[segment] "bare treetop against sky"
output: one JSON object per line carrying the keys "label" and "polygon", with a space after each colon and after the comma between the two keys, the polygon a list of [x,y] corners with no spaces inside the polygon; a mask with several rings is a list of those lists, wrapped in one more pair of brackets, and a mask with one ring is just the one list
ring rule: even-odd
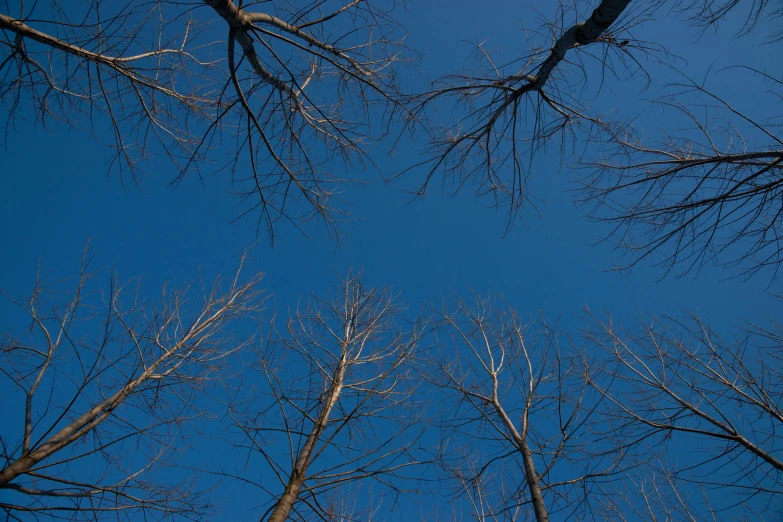
{"label": "bare treetop against sky", "polygon": [[[389,10],[394,3],[355,1],[345,4],[330,0],[301,5],[260,3],[246,8],[232,1],[206,0],[202,3],[133,2],[110,5],[87,2],[64,5],[19,7],[0,16],[9,53],[4,63],[3,93],[12,119],[30,117],[42,126],[53,120],[104,128],[107,123],[116,153],[111,163],[118,171],[137,177],[140,158],[162,154],[173,162],[174,183],[189,175],[215,169],[207,160],[222,162],[247,209],[274,233],[273,225],[283,218],[297,225],[314,217],[333,232],[337,224],[329,198],[338,182],[326,160],[332,158],[362,163],[370,136],[383,131],[384,120],[399,111],[398,64],[406,57],[401,41],[403,35]],[[98,123],[93,119],[99,113],[105,121]]]}
{"label": "bare treetop against sky", "polygon": [[346,0],[4,1],[0,5],[0,99],[4,146],[0,158],[0,350],[0,515],[10,520],[160,519],[271,520],[583,520],[778,520],[783,516],[781,312],[779,269],[783,260],[783,79],[780,2],[717,0],[580,0],[575,2]]}
{"label": "bare treetop against sky", "polygon": [[[30,119],[41,128],[58,121],[113,136],[113,168],[137,181],[151,156],[167,157],[172,184],[217,172],[230,179],[230,190],[241,198],[237,214],[255,220],[273,242],[280,227],[313,230],[337,238],[347,211],[344,196],[351,182],[368,181],[368,169],[389,178],[403,171],[409,185],[422,195],[440,171],[455,191],[466,185],[507,213],[506,231],[525,216],[524,209],[538,197],[529,185],[547,150],[559,150],[562,166],[586,169],[580,199],[591,217],[614,225],[610,240],[630,257],[626,268],[650,257],[669,273],[696,271],[706,264],[730,265],[746,276],[763,270],[774,273],[783,259],[779,239],[782,144],[776,120],[760,119],[692,76],[670,42],[637,37],[653,19],[682,17],[701,30],[732,24],[740,36],[764,30],[763,14],[780,14],[763,1],[744,9],[735,2],[634,3],[624,0],[602,0],[589,12],[590,2],[559,5],[553,18],[524,25],[523,46],[499,50],[483,39],[475,45],[475,64],[433,82],[433,88],[417,96],[401,79],[409,79],[416,53],[405,44],[401,7],[386,1],[242,4],[227,0],[205,0],[201,3],[135,2],[109,7],[96,3],[9,8],[0,17],[7,50],[2,87],[9,125]],[[608,108],[591,102],[616,89],[638,93],[655,82],[657,106],[674,110],[660,131],[641,130],[633,119],[635,103]],[[404,169],[382,166],[369,144],[392,131],[430,145]],[[758,83],[760,91],[780,98],[780,79],[744,62],[733,73]],[[673,123],[680,119],[691,127],[685,132]],[[380,146],[400,147],[399,138]],[[704,116],[691,109],[704,106]]]}

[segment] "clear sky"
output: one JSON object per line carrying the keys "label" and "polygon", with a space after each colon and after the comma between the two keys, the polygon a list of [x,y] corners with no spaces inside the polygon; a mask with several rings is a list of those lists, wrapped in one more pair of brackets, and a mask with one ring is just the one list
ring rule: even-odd
{"label": "clear sky", "polygon": [[[534,192],[542,201],[539,218],[532,210],[504,236],[505,214],[464,193],[454,197],[441,193],[437,184],[425,197],[412,202],[406,191],[415,188],[423,173],[415,171],[386,185],[371,171],[366,176],[369,186],[353,186],[345,193],[356,221],[345,224],[339,246],[322,232],[308,238],[283,224],[273,247],[257,229],[253,216],[234,221],[237,201],[220,175],[186,179],[176,188],[167,185],[176,174],[163,159],[148,163],[140,186],[107,174],[108,148],[103,135],[53,124],[46,130],[18,121],[9,128],[0,157],[0,289],[17,297],[30,291],[39,263],[59,277],[77,270],[85,244],[89,239],[95,267],[112,267],[123,278],[142,276],[147,294],[153,299],[166,279],[179,285],[195,279],[200,268],[208,278],[233,271],[240,254],[252,244],[252,269],[265,272],[264,286],[282,311],[302,297],[327,290],[351,268],[363,268],[368,283],[394,286],[413,310],[456,292],[464,295],[469,289],[500,294],[524,315],[542,314],[568,328],[579,328],[581,310],[607,311],[619,319],[638,313],[675,313],[684,308],[698,311],[709,320],[726,328],[767,315],[780,317],[782,303],[769,295],[780,287],[766,272],[746,282],[718,268],[705,268],[697,276],[661,278],[660,270],[643,263],[627,274],[610,271],[620,261],[610,244],[599,242],[607,230],[602,224],[588,222],[572,202],[573,179],[555,150],[540,154],[531,178]],[[424,0],[411,3],[401,17],[410,34],[407,44],[420,53],[421,77],[410,75],[410,90],[421,89],[427,80],[459,69],[470,48],[464,41],[486,40],[511,58],[524,44],[519,22],[534,23],[533,9],[517,1]],[[780,44],[761,45],[767,22],[763,23],[758,34],[733,40],[730,30],[698,36],[675,15],[662,15],[660,20],[640,27],[634,36],[657,41],[685,60],[682,67],[695,79],[729,65],[745,64],[781,77]],[[646,102],[661,86],[677,78],[665,67],[654,64],[653,84],[644,92],[633,82],[611,82],[594,105],[616,107],[620,114],[638,114],[636,124],[643,127],[648,116]],[[398,172],[417,160],[422,144],[406,138],[389,154],[381,143],[373,157],[387,175]],[[726,73],[713,73],[713,88],[747,110],[764,112],[747,89],[743,81]],[[253,505],[243,495],[223,488],[234,514]],[[5,329],[12,314],[7,302],[0,303],[0,323]],[[554,14],[554,3],[529,2],[547,16]]]}

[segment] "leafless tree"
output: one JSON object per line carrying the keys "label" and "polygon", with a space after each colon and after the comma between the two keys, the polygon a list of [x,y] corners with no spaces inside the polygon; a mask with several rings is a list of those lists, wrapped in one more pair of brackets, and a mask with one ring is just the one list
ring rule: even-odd
{"label": "leafless tree", "polygon": [[587,334],[594,346],[611,357],[604,369],[611,377],[612,386],[595,385],[613,406],[607,414],[606,431],[626,440],[668,449],[669,457],[656,469],[653,465],[648,470],[657,472],[659,485],[665,482],[692,508],[693,521],[735,513],[738,506],[749,517],[761,520],[778,518],[783,508],[783,447],[779,433],[783,422],[781,364],[783,329],[779,324],[749,326],[744,335],[725,340],[704,321],[694,315],[683,321],[666,317],[659,319],[643,317],[636,327],[620,328],[611,322],[595,319]]}
{"label": "leafless tree", "polygon": [[190,518],[201,516],[210,504],[189,479],[174,485],[157,482],[150,471],[165,464],[173,452],[184,447],[178,434],[190,417],[198,413],[197,398],[206,385],[218,376],[224,360],[242,346],[225,330],[228,322],[258,309],[258,276],[243,281],[239,270],[224,290],[218,281],[212,288],[202,288],[202,302],[195,306],[188,302],[188,291],[164,291],[158,307],[144,300],[135,281],[122,284],[113,276],[106,292],[95,290],[96,274],[88,270],[86,259],[70,293],[64,291],[67,281],[49,284],[40,276],[29,299],[12,301],[28,320],[1,334],[2,418],[0,425],[0,488],[4,497],[0,507],[7,520],[34,519],[134,519],[141,516],[156,520],[178,515]]}
{"label": "leafless tree", "polygon": [[367,288],[359,275],[348,275],[333,295],[325,299],[313,297],[304,309],[297,309],[290,317],[285,332],[274,331],[260,354],[258,366],[265,388],[232,405],[231,416],[244,440],[239,446],[249,453],[247,469],[234,474],[234,478],[255,486],[268,507],[260,519],[275,522],[287,520],[344,520],[371,519],[373,512],[390,512],[399,495],[414,487],[423,462],[428,458],[421,448],[421,429],[417,427],[419,413],[411,401],[415,383],[408,374],[426,325],[423,321],[405,325],[400,321],[397,297],[390,290]]}
{"label": "leafless tree", "polygon": [[[742,35],[755,28],[762,14],[779,11],[769,2],[686,1],[671,2],[602,1],[585,22],[567,26],[563,21],[581,17],[579,9],[561,6],[557,23],[540,23],[543,28],[525,32],[530,52],[506,62],[483,43],[476,46],[475,67],[436,82],[435,89],[416,98],[420,116],[444,98],[457,101],[459,116],[431,142],[427,159],[416,167],[426,166],[427,174],[420,193],[425,191],[438,171],[444,171],[444,183],[451,181],[455,192],[472,185],[477,197],[489,196],[494,204],[508,210],[507,229],[513,225],[526,203],[536,204],[528,183],[537,155],[553,144],[561,151],[561,166],[587,169],[581,180],[585,188],[577,198],[593,218],[612,224],[610,240],[631,259],[616,268],[627,269],[644,260],[654,260],[666,273],[695,271],[707,264],[726,266],[747,277],[769,267],[775,273],[783,258],[778,237],[783,209],[780,190],[782,151],[779,114],[752,115],[706,88],[705,83],[685,80],[666,89],[654,103],[667,109],[661,139],[650,135],[649,127],[642,132],[620,116],[604,116],[582,103],[597,97],[611,76],[650,86],[649,58],[674,58],[662,45],[635,40],[631,29],[650,18],[672,15],[671,10],[686,13],[691,23],[704,26],[717,23],[736,9],[748,14]],[[732,67],[725,70],[734,77],[748,73],[769,87],[758,95],[769,97],[769,108],[778,105],[783,95],[780,79],[746,67]],[[667,75],[681,73],[668,67]],[[683,123],[691,128],[677,131]]]}
{"label": "leafless tree", "polygon": [[[689,81],[670,86],[668,95],[658,100],[671,127],[681,127],[679,134],[666,134],[659,141],[646,140],[631,126],[622,126],[605,145],[598,160],[584,160],[582,166],[588,169],[581,198],[595,219],[612,223],[616,242],[632,258],[626,268],[648,258],[653,259],[668,272],[675,269],[684,274],[708,264],[726,265],[737,268],[740,274],[749,276],[769,267],[775,274],[783,260],[783,247],[780,236],[783,225],[783,138],[780,134],[780,115],[774,112],[752,115],[710,91],[701,83]],[[783,82],[760,72],[743,68],[730,68],[725,74],[753,74],[767,81],[770,90],[757,96],[768,96],[772,108],[783,99]]]}
{"label": "leafless tree", "polygon": [[242,213],[255,212],[274,238],[274,225],[283,218],[298,226],[313,218],[335,232],[337,219],[330,198],[346,179],[330,174],[330,160],[366,161],[365,147],[371,136],[382,133],[399,108],[397,65],[405,58],[401,32],[394,19],[395,0],[318,0],[311,2],[288,0],[241,5],[229,0],[206,0],[199,2],[138,1],[115,3],[92,1],[80,5],[55,2],[6,2],[0,21],[3,53],[0,57],[0,97],[8,110],[7,129],[27,119],[45,126],[53,120],[87,127],[99,135],[110,129],[116,152],[113,163],[119,169],[136,173],[139,159],[162,153],[176,166],[175,184],[191,171],[203,172],[206,160],[213,159],[230,172],[235,191],[242,196]]}
{"label": "leafless tree", "polygon": [[[447,129],[435,134],[426,153],[427,158],[414,168],[426,168],[427,174],[419,193],[424,192],[440,170],[445,174],[444,183],[451,180],[456,192],[467,185],[475,187],[476,196],[489,196],[495,205],[507,208],[509,217],[507,227],[511,227],[525,204],[531,201],[528,189],[528,178],[533,157],[551,142],[563,144],[575,136],[583,139],[595,132],[606,132],[605,125],[600,115],[592,114],[581,102],[588,77],[593,74],[600,85],[606,75],[621,75],[626,67],[638,69],[639,63],[630,51],[658,53],[661,49],[647,42],[617,39],[645,16],[644,9],[617,21],[629,4],[629,0],[603,0],[586,19],[582,12],[561,4],[555,22],[541,21],[539,28],[525,30],[529,50],[525,56],[515,56],[510,62],[488,49],[485,43],[477,44],[475,52],[476,66],[437,81],[432,90],[415,98],[415,113],[422,119],[435,118],[428,111],[442,101],[455,100],[459,105],[459,115],[454,123],[447,122]],[[564,25],[573,18],[573,25]]]}
{"label": "leafless tree", "polygon": [[477,298],[474,307],[459,300],[455,312],[442,312],[443,329],[439,335],[440,357],[433,361],[434,369],[427,373],[429,380],[450,399],[440,401],[444,438],[456,446],[468,439],[467,448],[443,460],[445,467],[457,484],[457,493],[468,502],[478,520],[487,521],[534,519],[539,522],[548,521],[552,515],[565,519],[572,517],[581,518],[601,507],[600,499],[615,487],[611,483],[627,471],[622,446],[610,437],[594,437],[594,424],[602,418],[602,396],[588,385],[589,362],[582,356],[561,346],[559,338],[553,330],[542,324],[537,331],[524,323],[513,309],[496,306],[491,298]]}

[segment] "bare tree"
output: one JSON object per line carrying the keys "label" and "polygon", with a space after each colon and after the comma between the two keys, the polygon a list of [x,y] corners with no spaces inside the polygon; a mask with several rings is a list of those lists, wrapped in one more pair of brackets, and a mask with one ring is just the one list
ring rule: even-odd
{"label": "bare tree", "polygon": [[235,191],[242,197],[242,213],[255,212],[273,239],[274,225],[283,218],[298,226],[313,218],[334,233],[337,223],[330,197],[346,179],[330,175],[331,159],[366,161],[365,146],[396,115],[398,106],[397,64],[405,59],[401,31],[393,19],[394,1],[349,0],[286,1],[250,4],[255,9],[263,5],[266,11],[247,10],[231,0],[206,0],[196,3],[139,0],[120,4],[91,1],[82,6],[20,1],[14,10],[8,3],[0,17],[3,53],[0,57],[0,97],[8,110],[7,129],[27,118],[44,126],[53,119],[86,127],[101,135],[106,127],[112,132],[115,149],[114,166],[135,173],[139,159],[162,153],[175,164],[175,184],[191,171],[203,172],[206,160],[213,159],[230,172]]}
{"label": "bare tree", "polygon": [[[752,2],[742,8],[734,1],[601,2],[587,21],[569,26],[563,21],[582,17],[578,9],[561,6],[555,23],[541,22],[541,28],[525,31],[529,53],[507,60],[491,50],[485,41],[475,47],[475,66],[437,81],[433,90],[416,98],[419,116],[427,118],[427,110],[445,99],[456,101],[460,111],[456,119],[431,141],[426,160],[415,167],[426,166],[427,174],[419,193],[423,193],[439,171],[444,171],[444,184],[451,182],[455,192],[472,185],[477,197],[489,197],[493,204],[508,210],[507,230],[513,225],[526,203],[536,204],[528,183],[538,155],[552,147],[560,149],[562,167],[587,168],[579,198],[594,219],[612,224],[610,238],[631,260],[617,268],[627,269],[657,253],[666,275],[676,267],[686,273],[708,264],[737,268],[746,277],[768,267],[776,271],[782,260],[779,238],[781,220],[780,174],[782,155],[779,114],[752,115],[705,88],[704,83],[687,80],[668,87],[655,103],[670,110],[662,122],[663,136],[658,139],[616,116],[606,117],[585,105],[601,94],[611,76],[643,87],[651,85],[650,59],[675,58],[662,45],[634,39],[632,29],[652,17],[672,15],[665,8],[686,13],[692,25],[712,25],[736,9],[749,13],[740,34],[753,30],[763,12],[778,12],[771,2]],[[749,72],[770,86],[763,94],[773,107],[781,101],[781,80],[744,66],[726,70],[733,76]],[[680,74],[670,60],[666,72]],[[683,122],[693,128],[673,132]]]}
{"label": "bare tree", "polygon": [[189,418],[197,413],[199,393],[209,381],[218,377],[223,360],[242,346],[226,332],[226,323],[258,309],[258,276],[242,281],[239,269],[224,291],[218,281],[212,288],[203,288],[202,303],[195,307],[187,303],[187,291],[165,291],[157,308],[144,300],[134,280],[122,285],[114,275],[106,292],[94,290],[96,274],[89,272],[86,259],[70,293],[63,292],[64,282],[49,284],[40,276],[29,299],[12,300],[27,317],[28,325],[22,324],[2,334],[3,421],[0,430],[0,489],[5,497],[0,507],[10,521],[25,515],[38,519],[97,519],[105,517],[129,519],[139,516],[161,519],[177,514],[190,518],[200,516],[210,504],[189,479],[175,485],[157,483],[150,471],[167,463],[168,456],[183,445],[177,435]]}
{"label": "bare tree", "polygon": [[[258,365],[265,388],[231,406],[231,416],[245,440],[239,446],[253,456],[247,470],[236,473],[233,477],[256,487],[269,506],[260,519],[279,522],[289,519],[352,520],[391,510],[400,495],[414,487],[426,456],[421,447],[422,430],[416,427],[418,414],[411,400],[415,382],[409,378],[409,367],[417,349],[426,323],[400,324],[400,307],[394,294],[389,290],[364,287],[359,275],[349,275],[340,285],[334,295],[325,299],[313,297],[304,309],[293,312],[285,332],[274,331],[260,355]],[[261,476],[269,479],[258,481],[259,469],[269,469]]]}
{"label": "bare tree", "polygon": [[612,437],[594,437],[594,424],[601,419],[601,395],[589,386],[590,364],[581,356],[562,347],[555,332],[542,323],[537,332],[508,307],[497,307],[491,298],[477,298],[474,306],[458,300],[455,312],[443,311],[442,318],[445,331],[439,335],[440,354],[428,376],[432,383],[450,398],[440,404],[445,440],[468,441],[468,449],[460,451],[451,459],[444,459],[446,469],[456,481],[458,495],[467,499],[479,521],[534,519],[540,522],[550,520],[550,516],[581,518],[599,509],[602,497],[614,487],[610,484],[625,473],[624,450]]}
{"label": "bare tree", "polygon": [[[423,194],[440,169],[445,173],[444,183],[451,180],[456,192],[468,184],[474,186],[476,195],[490,197],[496,206],[505,207],[509,215],[507,227],[511,227],[525,204],[531,201],[528,189],[528,178],[533,157],[548,145],[606,130],[600,115],[591,114],[580,102],[588,76],[594,74],[600,83],[606,75],[620,75],[624,67],[639,67],[630,51],[659,52],[659,48],[647,42],[618,40],[618,36],[640,21],[644,12],[618,20],[629,4],[629,0],[603,0],[588,17],[562,3],[554,22],[541,21],[541,27],[525,30],[529,51],[506,62],[483,43],[475,47],[475,67],[438,80],[432,90],[416,97],[416,114],[423,119],[436,117],[428,114],[431,107],[437,108],[440,101],[455,100],[460,106],[460,116],[442,132],[434,134],[424,161],[415,166],[427,168],[426,178],[419,192]],[[570,26],[562,25],[572,17],[576,22]]]}
{"label": "bare tree", "polygon": [[[694,315],[683,321],[665,317],[659,320],[644,316],[634,328],[621,328],[608,321],[595,320],[587,334],[594,346],[611,356],[605,370],[611,377],[612,386],[595,385],[613,406],[607,417],[606,431],[626,440],[668,449],[669,456],[657,470],[659,483],[664,481],[692,507],[692,512],[711,516],[732,515],[740,511],[755,519],[778,518],[783,508],[783,447],[779,433],[783,419],[781,405],[783,389],[780,350],[783,345],[783,328],[775,322],[768,326],[750,325],[742,336],[725,340],[704,321]],[[692,520],[707,519],[700,515]]]}
{"label": "bare tree", "polygon": [[[783,145],[779,114],[750,115],[704,87],[703,83],[690,81],[669,86],[669,94],[658,101],[670,126],[683,129],[677,134],[666,134],[659,141],[644,140],[631,125],[617,129],[597,160],[584,159],[582,165],[589,173],[582,179],[585,189],[581,197],[593,218],[611,223],[615,240],[621,249],[632,257],[625,269],[647,258],[653,259],[667,271],[696,271],[706,264],[726,265],[737,268],[740,274],[750,276],[767,267],[776,274],[783,259],[783,247],[780,236],[783,226]],[[725,74],[751,73],[766,80],[771,89],[758,95],[768,97],[772,107],[783,99],[783,82],[760,72],[743,68],[730,68]]]}

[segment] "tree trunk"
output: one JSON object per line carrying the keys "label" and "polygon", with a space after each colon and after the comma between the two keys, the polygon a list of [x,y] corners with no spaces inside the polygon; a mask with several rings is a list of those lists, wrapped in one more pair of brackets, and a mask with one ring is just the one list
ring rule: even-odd
{"label": "tree trunk", "polygon": [[603,0],[586,22],[578,23],[567,30],[557,41],[532,83],[533,88],[539,89],[545,85],[553,70],[563,59],[568,50],[578,45],[585,45],[595,42],[615,21],[630,2],[630,0]]}
{"label": "tree trunk", "polygon": [[531,450],[523,438],[520,442],[524,460],[526,477],[534,509],[535,516],[537,522],[549,522],[548,513],[545,505],[541,488],[539,478],[536,472]]}
{"label": "tree trunk", "polygon": [[277,502],[268,522],[283,522],[287,520],[297,500],[306,479],[306,471],[313,451],[329,419],[331,411],[338,400],[341,392],[347,363],[345,354],[339,363],[332,382],[327,399],[319,416],[298,456],[284,493]]}
{"label": "tree trunk", "polygon": [[[504,410],[497,397],[497,389],[495,389],[493,400],[493,405],[500,416],[516,445],[523,455],[523,459],[525,470],[525,476],[534,509],[537,522],[549,522],[548,514],[539,481],[531,451],[524,436],[517,430],[513,423]],[[527,432],[523,425],[523,433]]]}

